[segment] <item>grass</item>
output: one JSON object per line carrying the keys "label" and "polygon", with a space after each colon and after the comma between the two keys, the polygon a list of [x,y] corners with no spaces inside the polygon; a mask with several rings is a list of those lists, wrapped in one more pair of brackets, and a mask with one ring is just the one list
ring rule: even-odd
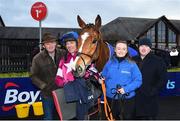
{"label": "grass", "polygon": [[30,73],[28,72],[21,72],[19,73],[0,73],[0,78],[10,78],[23,77],[29,77],[30,75]]}
{"label": "grass", "polygon": [[180,68],[171,68],[173,69],[168,69],[168,72],[180,72]]}
{"label": "grass", "polygon": [[[0,73],[0,78],[10,78],[23,77],[30,77],[30,73],[28,72],[22,72],[18,73]],[[169,72],[180,72],[180,68],[172,68],[170,69],[166,70]]]}

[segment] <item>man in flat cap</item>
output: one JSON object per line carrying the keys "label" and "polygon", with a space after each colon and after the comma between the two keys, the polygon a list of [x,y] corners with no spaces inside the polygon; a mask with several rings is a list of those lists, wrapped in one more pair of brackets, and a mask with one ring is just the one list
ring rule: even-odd
{"label": "man in flat cap", "polygon": [[55,78],[59,62],[59,60],[63,57],[64,53],[64,51],[60,49],[57,49],[57,40],[55,36],[54,36],[50,33],[45,33],[43,36],[42,44],[43,48],[43,50],[36,55],[34,57],[32,62],[31,73],[32,83],[36,85],[41,91],[41,95],[43,104],[44,114],[44,120],[51,120],[55,117],[57,117],[58,116],[53,116],[53,114],[57,114],[57,113],[53,111],[56,111],[51,92],[56,89],[58,88],[55,83]]}

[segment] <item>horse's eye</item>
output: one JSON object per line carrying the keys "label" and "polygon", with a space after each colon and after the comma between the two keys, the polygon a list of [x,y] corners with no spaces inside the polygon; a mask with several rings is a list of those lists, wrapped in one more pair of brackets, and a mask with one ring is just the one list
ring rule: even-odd
{"label": "horse's eye", "polygon": [[95,38],[92,43],[93,43],[93,44],[97,42],[97,40]]}

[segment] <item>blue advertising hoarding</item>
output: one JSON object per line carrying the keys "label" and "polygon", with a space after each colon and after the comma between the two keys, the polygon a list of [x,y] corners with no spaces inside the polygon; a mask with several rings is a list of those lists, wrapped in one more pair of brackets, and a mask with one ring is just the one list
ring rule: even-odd
{"label": "blue advertising hoarding", "polygon": [[0,117],[5,116],[15,116],[16,114],[15,105],[23,103],[26,103],[31,104],[35,102],[40,100],[40,92],[32,83],[30,78],[28,77],[24,77],[22,78],[0,78],[0,94]]}
{"label": "blue advertising hoarding", "polygon": [[180,96],[180,72],[168,72],[168,78],[167,82],[165,86],[160,93],[161,96]]}
{"label": "blue advertising hoarding", "polygon": [[[28,77],[22,77],[20,78],[0,78],[0,117],[7,116],[15,116],[16,114],[15,105],[22,103],[27,103],[31,104],[37,101],[41,100],[40,93],[40,92],[32,83],[30,78]],[[180,96],[180,72],[168,72],[168,81],[167,81],[165,86],[160,93],[160,96]]]}

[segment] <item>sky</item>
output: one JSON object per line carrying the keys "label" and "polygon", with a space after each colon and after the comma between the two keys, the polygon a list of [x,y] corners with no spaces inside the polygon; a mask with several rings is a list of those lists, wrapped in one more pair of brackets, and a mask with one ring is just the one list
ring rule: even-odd
{"label": "sky", "polygon": [[169,19],[173,19],[180,20],[180,0],[0,0],[0,14],[6,26],[32,27],[39,27],[39,22],[33,19],[30,13],[32,5],[36,2],[43,2],[47,6],[48,12],[46,18],[42,22],[42,27],[68,28],[79,28],[77,21],[77,14],[87,23],[94,23],[95,19],[98,14],[102,17],[102,24],[104,25],[115,19],[119,17],[124,17],[147,18],[158,18],[164,15]]}

